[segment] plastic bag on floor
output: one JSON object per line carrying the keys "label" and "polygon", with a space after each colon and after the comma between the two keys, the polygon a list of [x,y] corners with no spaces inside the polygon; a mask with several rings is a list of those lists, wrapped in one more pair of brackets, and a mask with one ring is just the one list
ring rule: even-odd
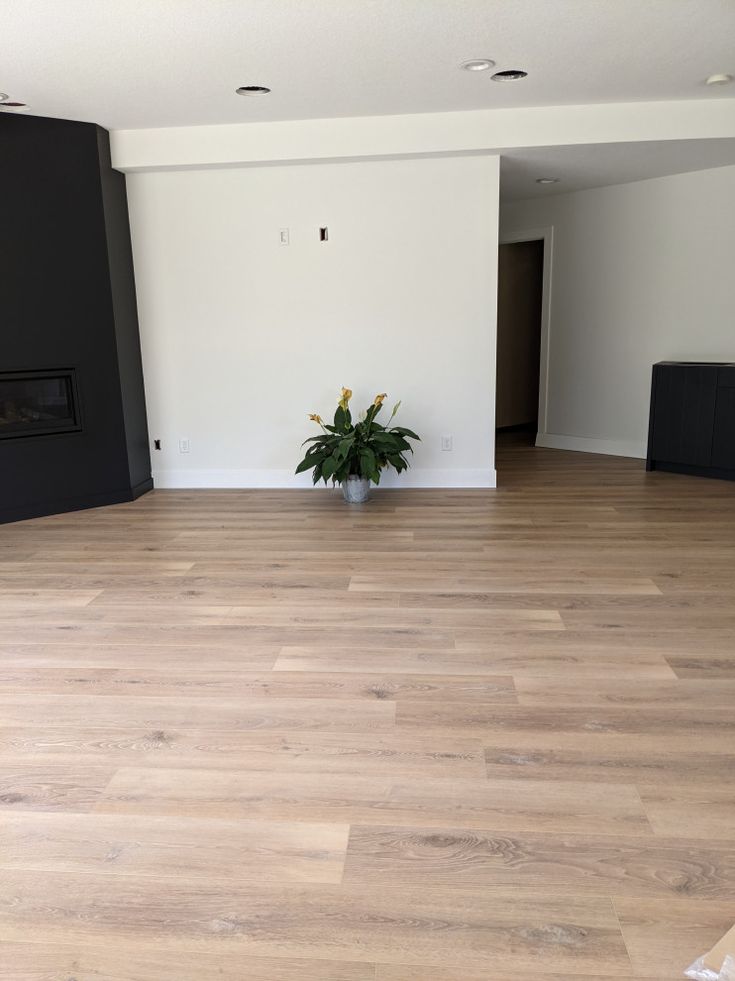
{"label": "plastic bag on floor", "polygon": [[684,973],[685,976],[693,981],[720,981],[720,973],[711,970],[704,965],[704,958],[698,958]]}
{"label": "plastic bag on floor", "polygon": [[735,981],[735,956],[727,954],[719,971],[706,966],[705,961],[706,955],[700,958],[691,965],[685,972],[685,976],[693,981]]}

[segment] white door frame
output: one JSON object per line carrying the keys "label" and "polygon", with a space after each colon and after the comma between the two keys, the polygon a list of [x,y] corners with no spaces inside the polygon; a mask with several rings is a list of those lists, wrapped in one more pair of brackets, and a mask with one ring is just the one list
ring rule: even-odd
{"label": "white door frame", "polygon": [[538,426],[536,441],[547,433],[549,374],[550,349],[553,246],[554,229],[552,225],[543,228],[533,229],[508,235],[501,235],[499,239],[500,245],[543,240],[542,300],[540,344]]}

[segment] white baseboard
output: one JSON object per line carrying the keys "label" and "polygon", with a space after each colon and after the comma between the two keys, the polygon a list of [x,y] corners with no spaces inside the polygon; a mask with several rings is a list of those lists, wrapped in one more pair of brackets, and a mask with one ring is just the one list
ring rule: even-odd
{"label": "white baseboard", "polygon": [[[229,488],[234,489],[261,488],[265,489],[312,488],[313,484],[309,474],[294,475],[291,470],[265,469],[233,469],[219,470],[178,469],[174,470],[153,470],[154,487],[161,489],[182,489]],[[380,488],[410,487],[419,488],[494,488],[496,484],[496,473],[494,469],[479,469],[410,469],[399,476],[392,472],[381,478]],[[319,487],[324,488],[324,484],[320,482]]]}
{"label": "white baseboard", "polygon": [[613,440],[598,438],[573,436],[548,433],[537,433],[536,446],[597,454],[619,456],[623,457],[645,459],[647,455],[646,445],[637,441]]}

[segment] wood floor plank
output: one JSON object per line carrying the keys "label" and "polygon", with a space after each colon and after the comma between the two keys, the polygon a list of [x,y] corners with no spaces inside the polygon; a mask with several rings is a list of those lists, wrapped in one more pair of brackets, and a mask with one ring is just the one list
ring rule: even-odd
{"label": "wood floor plank", "polygon": [[735,760],[728,747],[718,740],[708,747],[711,752],[694,752],[691,747],[672,747],[668,741],[649,737],[594,734],[583,749],[574,742],[566,741],[563,746],[555,734],[494,734],[484,741],[488,776],[495,779],[504,777],[612,782],[649,783],[657,786],[718,787],[722,782],[735,781]]}
{"label": "wood floor plank", "polygon": [[663,899],[616,898],[614,902],[629,954],[635,973],[642,977],[655,976],[657,972],[672,978],[681,977],[685,969],[697,958],[709,950],[733,924],[733,902],[706,902],[668,897]]}
{"label": "wood floor plank", "polygon": [[87,727],[0,727],[0,763],[16,766],[120,767],[207,768],[218,770],[301,772],[326,775],[332,773],[386,777],[391,779],[437,777],[485,779],[486,773],[482,744],[479,739],[442,736],[426,738],[424,734],[397,733],[393,730],[361,730],[357,732],[320,730],[220,730]]}
{"label": "wood floor plank", "polygon": [[213,977],[220,981],[374,981],[375,969],[372,964],[343,961],[298,959],[283,957],[260,957],[220,951],[215,945],[205,953],[169,945],[162,949],[160,945],[143,941],[138,937],[127,939],[116,936],[114,944],[95,946],[89,944],[63,943],[4,942],[0,971],[0,981],[126,981],[199,981]]}
{"label": "wood floor plank", "polygon": [[556,706],[633,706],[647,712],[653,709],[673,710],[694,707],[700,711],[714,708],[727,709],[735,704],[735,680],[703,678],[671,681],[639,679],[633,687],[626,679],[592,681],[575,678],[566,680],[519,678],[516,683],[519,704],[525,706],[545,706],[552,702]]}
{"label": "wood floor plank", "polygon": [[567,678],[571,673],[584,678],[618,678],[623,674],[634,678],[675,680],[676,675],[661,653],[634,655],[627,645],[611,653],[583,648],[577,652],[572,647],[559,651],[549,645],[545,650],[529,650],[531,634],[522,640],[515,634],[511,643],[501,636],[495,644],[475,645],[476,650],[438,649],[423,648],[419,642],[412,648],[393,648],[388,645],[369,649],[361,645],[347,649],[330,649],[317,645],[285,645],[275,662],[274,671],[332,673],[364,673],[370,670],[398,674],[491,676],[509,674],[515,679],[526,677],[553,677]]}
{"label": "wood floor plank", "polygon": [[646,835],[652,833],[635,787],[623,784],[587,784],[537,781],[407,780],[392,782],[387,778],[332,774],[327,785],[316,773],[295,773],[121,768],[113,777],[96,807],[99,812],[197,815],[213,817],[248,817],[281,820],[375,824],[377,818],[411,826],[551,830]]}
{"label": "wood floor plank", "polygon": [[452,966],[460,959],[467,967],[490,971],[507,970],[508,951],[512,949],[514,970],[554,970],[572,975],[586,973],[602,962],[616,974],[629,972],[629,961],[611,901],[585,897],[583,901],[542,895],[526,898],[507,892],[443,896],[424,889],[417,891],[326,886],[253,888],[228,881],[227,885],[204,879],[166,880],[166,899],[162,901],[159,882],[150,877],[120,876],[113,895],[109,890],[109,877],[95,873],[75,876],[47,872],[42,881],[31,872],[7,873],[0,896],[0,942],[17,942],[27,939],[29,929],[42,932],[49,942],[113,944],[135,938],[160,944],[161,953],[170,947],[205,952],[215,943],[218,952],[280,957],[335,960],[346,954],[354,961]]}
{"label": "wood floor plank", "polygon": [[[455,968],[439,968],[426,965],[409,966],[403,965],[377,964],[375,981],[490,981],[487,973],[463,967]],[[574,974],[574,981],[640,981],[641,975],[626,973],[613,975],[607,974]],[[529,981],[568,981],[570,975],[534,970],[532,977]],[[647,981],[681,981],[680,974],[646,974]],[[513,974],[509,973],[506,978],[512,979]],[[507,975],[502,975],[504,981]],[[512,972],[513,968],[507,970]]]}
{"label": "wood floor plank", "polygon": [[721,651],[715,656],[705,653],[704,655],[692,653],[685,655],[668,655],[665,659],[677,677],[681,679],[701,679],[705,680],[728,679],[735,679],[735,650],[731,656],[723,656]]}
{"label": "wood floor plank", "polygon": [[[120,579],[127,582],[129,577],[133,577],[134,583],[138,583],[141,576],[171,576],[180,577],[192,568],[194,562],[158,560],[149,556],[138,561],[130,561],[123,558],[112,559],[100,557],[91,566],[88,558],[75,562],[70,558],[63,560],[50,560],[34,559],[29,555],[18,560],[0,559],[0,576],[3,580],[7,577],[14,581],[27,575],[36,579],[48,577],[74,578],[78,575],[84,577],[92,577],[106,586],[112,581],[116,582]],[[4,553],[0,549],[0,557]]]}
{"label": "wood floor plank", "polygon": [[17,643],[0,643],[0,665],[7,670],[49,667],[74,666],[86,671],[97,666],[117,669],[150,668],[154,664],[156,670],[184,672],[188,670],[198,671],[211,664],[222,670],[256,671],[271,670],[281,649],[279,645],[264,645],[243,643],[239,646],[218,646],[214,643],[198,645],[141,642],[137,645],[103,641],[96,644],[65,642],[67,637],[74,638],[74,631],[50,643],[24,642],[23,638]]}
{"label": "wood floor plank", "polygon": [[175,817],[18,811],[0,814],[0,867],[5,873],[14,869],[72,873],[99,873],[114,876],[133,874],[177,879],[181,875],[256,883],[341,883],[349,829],[347,825],[274,822],[205,820]]}
{"label": "wood floor plank", "polygon": [[[459,611],[451,609],[423,610],[388,607],[381,609],[379,616],[382,627],[400,629],[430,629],[449,630],[460,628],[467,630],[503,631],[515,629],[548,631],[564,629],[561,617],[557,610],[539,608],[531,609],[495,609]],[[341,607],[333,609],[322,607],[315,609],[273,610],[269,607],[254,607],[243,606],[231,608],[226,615],[227,624],[234,622],[255,627],[332,626],[343,628],[374,626],[376,615],[375,610],[358,608],[348,611]]]}
{"label": "wood floor plank", "polygon": [[[613,594],[619,596],[660,595],[662,590],[649,578],[571,577],[557,576],[551,579],[548,575],[527,573],[522,578],[509,573],[497,576],[477,575],[468,576],[462,574],[450,576],[413,570],[403,574],[389,572],[353,575],[350,579],[349,591],[416,593],[424,592],[437,593],[491,593],[495,592],[506,593],[520,592],[533,593],[570,593],[576,595]],[[476,528],[472,527],[469,534],[476,534]]]}
{"label": "wood floor plank", "polygon": [[30,726],[37,722],[46,725],[76,727],[82,718],[89,724],[105,727],[147,726],[156,729],[169,727],[222,730],[226,729],[271,728],[316,729],[392,728],[395,720],[395,703],[383,700],[298,698],[262,698],[222,699],[181,697],[175,699],[153,696],[127,696],[107,695],[91,702],[82,695],[16,695],[0,694],[0,717],[9,724]]}
{"label": "wood floor plank", "polygon": [[[324,648],[342,650],[364,645],[367,627],[363,625],[351,626],[320,625],[258,626],[239,624],[235,621],[210,622],[221,619],[218,614],[208,622],[205,614],[200,622],[157,624],[154,618],[145,623],[106,622],[102,620],[70,623],[68,618],[51,624],[31,624],[25,623],[3,624],[1,635],[5,646],[40,645],[63,645],[88,647],[98,645],[123,645],[138,648],[184,647],[213,649],[230,648],[235,653],[247,648],[307,644],[314,644]],[[454,634],[450,629],[440,630],[429,625],[422,627],[384,627],[373,624],[369,626],[370,642],[378,648],[414,649],[419,648],[448,649],[454,645]],[[546,631],[546,624],[541,620],[537,628]],[[561,625],[557,620],[552,629],[561,631]]]}
{"label": "wood floor plank", "polygon": [[20,691],[30,694],[143,695],[179,697],[212,696],[251,698],[307,698],[402,702],[433,702],[449,700],[516,703],[516,695],[512,676],[444,676],[439,680],[432,675],[421,675],[322,673],[223,670],[192,666],[184,670],[162,669],[142,665],[138,668],[94,667],[83,669],[77,666],[23,668],[7,666],[0,659],[0,694],[15,694]]}
{"label": "wood floor plank", "polygon": [[716,609],[691,607],[675,609],[666,606],[658,616],[650,610],[641,610],[619,607],[612,617],[607,610],[602,613],[596,610],[566,610],[560,615],[565,627],[569,629],[618,630],[635,630],[655,628],[658,633],[665,634],[686,630],[706,633],[710,631],[733,631],[735,627],[735,609],[729,605]]}
{"label": "wood floor plank", "polygon": [[728,900],[735,894],[735,842],[705,842],[684,838],[648,838],[585,834],[542,834],[523,831],[500,835],[494,831],[361,826],[352,828],[347,855],[344,882],[378,885],[385,881],[416,888],[423,886],[447,890],[509,888],[533,892],[540,889],[561,896],[646,896],[669,895]]}
{"label": "wood floor plank", "polygon": [[90,811],[114,774],[114,768],[95,765],[82,768],[73,765],[67,766],[42,765],[37,766],[1,764],[0,769],[0,812],[7,810],[49,810]]}
{"label": "wood floor plank", "polygon": [[[515,591],[497,592],[403,592],[397,593],[355,592],[347,595],[376,604],[381,595],[387,600],[397,600],[400,608],[487,609],[495,608],[510,609],[555,609],[562,613],[566,610],[584,610],[611,614],[621,608],[636,611],[650,610],[660,613],[668,609],[677,610],[688,608],[695,602],[702,609],[721,610],[735,603],[735,592],[691,593],[664,594],[660,593],[616,594],[551,592],[552,584],[545,593],[536,593]],[[554,570],[546,569],[545,573],[550,579]]]}
{"label": "wood floor plank", "polygon": [[[328,588],[283,582],[256,581],[252,573],[247,581],[229,583],[226,577],[181,576],[176,579],[160,580],[149,579],[145,584],[151,604],[158,606],[174,604],[190,607],[210,605],[263,610],[300,609],[318,604],[327,609],[341,608],[348,613],[365,609],[396,609],[399,605],[399,595],[391,596],[381,592],[364,592],[358,595],[349,594],[344,586]],[[93,609],[117,610],[121,607],[140,605],[140,579],[136,579],[133,585],[110,585],[109,579],[89,605]]]}
{"label": "wood floor plank", "polygon": [[33,610],[43,612],[49,608],[60,608],[65,610],[87,606],[101,593],[101,589],[67,589],[10,587],[5,586],[0,592],[0,612],[3,616],[18,615],[29,615]]}
{"label": "wood floor plank", "polygon": [[665,787],[643,783],[639,785],[641,798],[652,825],[658,834],[680,834],[683,827],[693,837],[735,839],[735,784],[723,781],[721,785],[702,788],[670,785]]}
{"label": "wood floor plank", "polygon": [[656,707],[642,711],[634,706],[550,707],[479,704],[466,702],[450,701],[430,709],[423,703],[398,704],[396,718],[397,726],[411,728],[442,728],[488,735],[496,731],[513,731],[519,733],[558,732],[560,746],[564,746],[564,738],[576,734],[606,734],[651,736],[669,740],[670,747],[694,749],[713,740],[732,746],[735,739],[735,715],[730,709],[712,709],[705,712],[696,707],[679,705],[673,710]]}

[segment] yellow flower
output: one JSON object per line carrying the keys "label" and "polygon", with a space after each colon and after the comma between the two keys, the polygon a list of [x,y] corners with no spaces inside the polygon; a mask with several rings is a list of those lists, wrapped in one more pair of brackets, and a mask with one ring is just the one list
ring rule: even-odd
{"label": "yellow flower", "polygon": [[381,406],[384,400],[387,396],[387,393],[377,394],[373,404],[376,406]]}
{"label": "yellow flower", "polygon": [[343,387],[341,391],[342,391],[342,397],[339,402],[339,406],[346,411],[348,408],[349,401],[352,397],[353,393],[351,389]]}
{"label": "yellow flower", "polygon": [[321,425],[322,423],[322,419],[320,415],[316,414],[309,414],[309,420],[317,423]]}

